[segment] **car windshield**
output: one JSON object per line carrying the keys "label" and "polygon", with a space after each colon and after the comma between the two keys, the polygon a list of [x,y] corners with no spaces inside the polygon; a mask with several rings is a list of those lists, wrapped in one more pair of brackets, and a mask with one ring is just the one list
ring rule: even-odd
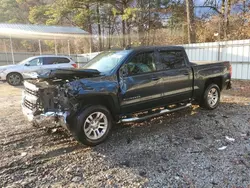
{"label": "car windshield", "polygon": [[21,65],[24,65],[25,64],[34,58],[35,57],[31,57],[26,59],[25,59],[17,64]]}
{"label": "car windshield", "polygon": [[86,69],[95,69],[104,74],[111,72],[114,68],[118,66],[123,59],[132,51],[130,50],[125,50],[121,51],[113,51],[103,52],[98,55],[94,58],[87,64],[82,68]]}

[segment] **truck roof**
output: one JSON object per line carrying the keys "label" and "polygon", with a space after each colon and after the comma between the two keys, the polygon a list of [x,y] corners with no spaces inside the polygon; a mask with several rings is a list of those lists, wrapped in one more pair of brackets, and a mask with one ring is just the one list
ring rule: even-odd
{"label": "truck roof", "polygon": [[137,51],[144,50],[148,50],[146,49],[150,50],[152,49],[152,50],[156,48],[161,49],[165,49],[178,50],[182,50],[185,48],[181,46],[142,46],[140,47],[129,47],[125,49],[129,49],[134,50],[136,51],[139,50]]}
{"label": "truck roof", "polygon": [[35,58],[42,57],[57,57],[70,58],[69,56],[63,55],[56,55],[51,54],[47,55],[43,55],[31,56]]}
{"label": "truck roof", "polygon": [[156,48],[162,50],[160,49],[164,50],[168,50],[166,49],[173,50],[184,50],[184,47],[180,46],[147,46],[133,47],[129,46],[124,49],[119,48],[117,49],[111,49],[111,51],[119,51],[126,50],[139,51],[150,50],[154,50]]}

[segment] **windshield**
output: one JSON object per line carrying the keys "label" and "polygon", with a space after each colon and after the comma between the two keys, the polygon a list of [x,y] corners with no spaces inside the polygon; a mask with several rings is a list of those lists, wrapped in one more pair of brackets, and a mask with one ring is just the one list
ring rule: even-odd
{"label": "windshield", "polygon": [[34,58],[35,57],[31,57],[26,59],[25,59],[17,64],[21,65],[24,65],[25,64]]}
{"label": "windshield", "polygon": [[116,66],[120,64],[123,59],[132,51],[130,50],[126,50],[122,51],[114,51],[104,52],[98,55],[90,61],[89,62],[88,64],[83,67],[86,69],[95,69],[102,73],[108,73],[112,71]]}

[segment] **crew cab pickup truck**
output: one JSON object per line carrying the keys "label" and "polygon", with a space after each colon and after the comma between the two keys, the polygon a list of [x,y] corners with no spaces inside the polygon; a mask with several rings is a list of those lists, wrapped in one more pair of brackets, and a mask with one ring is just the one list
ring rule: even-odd
{"label": "crew cab pickup truck", "polygon": [[68,70],[64,69],[52,70],[45,74],[40,75],[38,79],[24,81],[24,87],[22,105],[23,113],[36,125],[44,122],[48,125],[52,122],[57,122],[68,129],[74,136],[77,140],[86,145],[93,146],[102,143],[108,136],[114,123],[123,122],[130,122],[141,121],[149,118],[189,107],[193,103],[198,103],[201,107],[211,110],[215,109],[219,105],[221,90],[231,88],[231,78],[232,70],[229,62],[198,63],[190,62],[183,47],[171,46],[163,47],[148,47],[132,48],[124,50],[103,52],[90,61],[83,69]]}

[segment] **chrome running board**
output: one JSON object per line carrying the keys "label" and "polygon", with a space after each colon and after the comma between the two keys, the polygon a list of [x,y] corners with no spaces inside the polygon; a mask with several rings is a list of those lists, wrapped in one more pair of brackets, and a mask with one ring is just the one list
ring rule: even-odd
{"label": "chrome running board", "polygon": [[189,103],[183,106],[178,107],[173,109],[164,109],[157,113],[152,114],[141,117],[126,118],[121,120],[120,122],[125,123],[140,121],[144,120],[157,116],[159,116],[166,113],[170,113],[176,111],[192,106],[192,105],[193,104]]}

